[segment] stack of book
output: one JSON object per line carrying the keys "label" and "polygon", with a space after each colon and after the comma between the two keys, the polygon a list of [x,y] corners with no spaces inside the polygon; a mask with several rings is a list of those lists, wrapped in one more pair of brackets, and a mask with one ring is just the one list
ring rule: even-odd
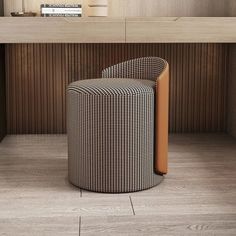
{"label": "stack of book", "polygon": [[78,4],[41,4],[41,16],[46,17],[81,17],[82,15],[82,6]]}

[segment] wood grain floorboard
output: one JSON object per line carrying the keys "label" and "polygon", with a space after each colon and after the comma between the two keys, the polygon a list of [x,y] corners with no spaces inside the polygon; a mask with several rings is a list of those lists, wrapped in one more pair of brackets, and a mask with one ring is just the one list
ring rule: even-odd
{"label": "wood grain floorboard", "polygon": [[190,217],[188,216],[177,215],[173,216],[140,216],[104,217],[97,218],[91,217],[82,217],[82,221],[81,234],[83,236],[111,236],[109,235],[116,236],[122,235],[135,236],[155,236],[159,235],[170,236],[189,236],[193,235],[200,236],[234,236],[236,231],[236,226],[235,222],[236,218],[236,215],[231,214],[227,215],[223,214],[215,214],[211,215],[194,215]]}
{"label": "wood grain floorboard", "polygon": [[45,217],[41,217],[37,218],[33,217],[34,218],[27,218],[21,219],[17,218],[7,219],[0,219],[0,236],[56,236],[79,236],[79,226],[78,222],[80,217],[51,217],[49,218]]}
{"label": "wood grain floorboard", "polygon": [[0,218],[8,219],[13,218],[19,218],[44,217],[74,216],[95,216],[118,215],[133,215],[132,208],[128,197],[104,198],[81,198],[78,196],[73,196],[72,194],[64,195],[59,194],[52,196],[45,194],[44,196],[34,197],[30,196],[26,197],[18,196],[10,197],[7,199],[0,199],[0,207],[1,211]]}
{"label": "wood grain floorboard", "polygon": [[82,215],[132,215],[132,208],[130,204],[130,200],[128,196],[120,197],[115,199],[111,199],[102,198],[95,201],[93,198],[81,198],[81,193],[80,189],[73,186],[69,183],[67,178],[68,174],[67,169],[67,147],[65,135],[47,135],[39,136],[30,135],[28,136],[7,136],[0,145],[0,219],[20,218],[43,217],[75,216]]}
{"label": "wood grain floorboard", "polygon": [[173,215],[180,214],[184,215],[205,214],[228,214],[232,213],[236,214],[236,194],[234,193],[227,194],[225,193],[221,196],[215,194],[194,194],[196,195],[191,194],[189,195],[185,194],[184,196],[175,194],[173,192],[172,196],[141,196],[138,197],[134,196],[132,198],[134,209],[136,215]]}
{"label": "wood grain floorboard", "polygon": [[[146,191],[127,194],[102,194],[85,191],[71,185],[67,178],[67,143],[65,135],[19,135],[7,136],[0,145],[0,235],[61,235],[79,235],[78,229],[80,224],[81,235],[158,235],[187,235],[235,235],[236,229],[236,140],[226,134],[177,134],[170,136],[169,159],[169,173],[160,185]],[[81,224],[77,219],[81,216]]]}

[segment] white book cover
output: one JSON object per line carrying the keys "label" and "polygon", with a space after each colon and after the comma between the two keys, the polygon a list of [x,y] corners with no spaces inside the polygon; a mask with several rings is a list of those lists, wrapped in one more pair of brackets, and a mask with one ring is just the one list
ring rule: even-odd
{"label": "white book cover", "polygon": [[41,13],[44,14],[67,14],[65,15],[72,14],[82,14],[82,8],[41,8]]}

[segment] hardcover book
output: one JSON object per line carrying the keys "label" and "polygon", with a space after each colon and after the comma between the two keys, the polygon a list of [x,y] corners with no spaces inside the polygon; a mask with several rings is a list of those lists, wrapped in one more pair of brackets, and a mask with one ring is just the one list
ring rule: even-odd
{"label": "hardcover book", "polygon": [[49,8],[47,7],[52,8],[82,8],[82,5],[80,4],[41,4],[41,8],[46,7],[44,8]]}
{"label": "hardcover book", "polygon": [[60,17],[58,16],[65,17],[81,17],[82,13],[82,6],[79,4],[41,4],[41,16],[46,17]]}

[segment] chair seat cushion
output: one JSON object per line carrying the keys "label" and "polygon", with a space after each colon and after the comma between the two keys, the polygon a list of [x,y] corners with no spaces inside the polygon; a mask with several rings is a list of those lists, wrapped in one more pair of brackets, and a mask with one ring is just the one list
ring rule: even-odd
{"label": "chair seat cushion", "polygon": [[73,83],[67,88],[70,90],[72,90],[78,93],[88,95],[107,95],[105,96],[112,95],[137,95],[145,93],[150,93],[154,94],[155,90],[155,82],[150,80],[131,79],[121,78],[103,78],[101,79],[96,79],[80,80]]}

